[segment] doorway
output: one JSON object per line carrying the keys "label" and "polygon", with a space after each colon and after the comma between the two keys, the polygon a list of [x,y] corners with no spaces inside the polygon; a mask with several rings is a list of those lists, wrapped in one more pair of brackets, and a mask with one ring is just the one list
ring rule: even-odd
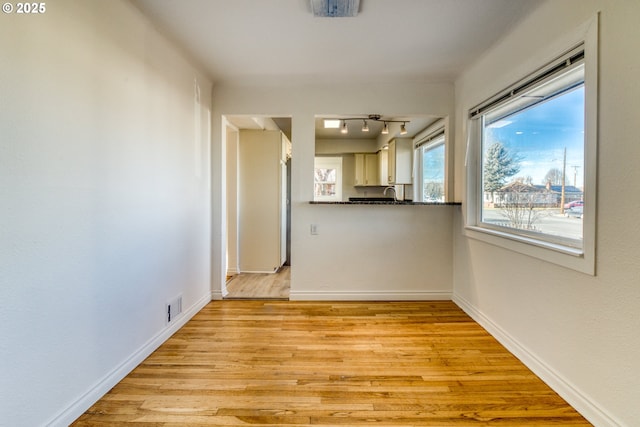
{"label": "doorway", "polygon": [[288,299],[290,286],[291,244],[291,214],[290,205],[291,183],[291,118],[244,116],[225,116],[226,130],[226,220],[227,250],[226,285],[223,289],[223,298],[264,299]]}

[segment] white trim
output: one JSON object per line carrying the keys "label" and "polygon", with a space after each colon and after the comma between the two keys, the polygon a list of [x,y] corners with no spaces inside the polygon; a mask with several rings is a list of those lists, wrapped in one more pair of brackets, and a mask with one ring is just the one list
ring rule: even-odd
{"label": "white trim", "polygon": [[169,324],[121,363],[103,377],[93,386],[66,408],[62,410],[44,425],[52,427],[62,426],[68,426],[79,417],[96,402],[101,398],[161,345],[167,340],[205,306],[212,300],[212,294],[209,292],[204,295],[178,318],[173,323]]}
{"label": "white trim", "polygon": [[590,275],[595,275],[595,267],[593,262],[589,262],[585,259],[585,255],[569,247],[557,245],[547,242],[530,239],[509,233],[501,233],[492,229],[472,226],[466,226],[463,232],[465,236],[477,240],[555,264]]}
{"label": "white trim", "polygon": [[624,424],[617,419],[605,409],[598,405],[596,401],[586,394],[514,337],[496,323],[489,317],[476,308],[468,301],[454,292],[453,301],[475,321],[484,328],[509,351],[521,361],[548,385],[589,421],[595,425],[603,427],[618,427]]}
{"label": "white trim", "polygon": [[423,141],[431,139],[441,133],[445,134],[446,139],[447,124],[444,118],[438,120],[434,123],[425,129],[414,136],[413,140],[414,148],[418,148],[419,145],[424,144]]}
{"label": "white trim", "polygon": [[362,291],[329,291],[325,292],[319,291],[291,291],[289,300],[293,301],[295,300],[302,301],[365,301],[417,301],[440,300],[452,300],[452,292],[448,291],[367,291]]}

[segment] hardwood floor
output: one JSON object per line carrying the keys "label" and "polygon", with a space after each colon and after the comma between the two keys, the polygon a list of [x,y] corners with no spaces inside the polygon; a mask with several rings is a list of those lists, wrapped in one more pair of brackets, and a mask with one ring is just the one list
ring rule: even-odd
{"label": "hardwood floor", "polygon": [[452,302],[299,302],[277,301],[215,301],[208,305],[137,368],[75,422],[73,426],[290,426],[547,426],[558,425],[589,426],[588,422]]}
{"label": "hardwood floor", "polygon": [[290,267],[284,266],[276,273],[242,273],[235,276],[227,283],[227,289],[228,293],[224,299],[288,299],[290,287]]}

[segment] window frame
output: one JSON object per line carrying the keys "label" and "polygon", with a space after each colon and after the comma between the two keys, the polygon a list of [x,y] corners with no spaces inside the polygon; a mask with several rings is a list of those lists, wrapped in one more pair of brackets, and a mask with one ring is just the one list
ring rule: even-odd
{"label": "window frame", "polygon": [[[342,157],[320,157],[316,156],[314,159],[314,189],[313,194],[314,196],[313,201],[342,201],[342,165],[343,167]],[[331,196],[316,196],[315,187],[316,183],[315,178],[315,170],[319,168],[332,169],[336,169],[335,194]]]}
{"label": "window frame", "polygon": [[[531,72],[524,78],[469,110],[469,118],[467,122],[466,185],[465,236],[591,275],[595,275],[596,224],[597,138],[598,50],[598,17],[596,16],[562,41],[562,55],[547,56],[550,60],[540,61],[546,65]],[[558,242],[511,232],[507,229],[498,229],[484,226],[481,221],[481,211],[483,199],[482,176],[482,118],[477,118],[477,111],[495,100],[508,95],[509,91],[525,82],[533,79],[559,59],[581,45],[584,51],[585,128],[584,149],[584,210],[582,247],[578,248]]]}
{"label": "window frame", "polygon": [[448,183],[447,176],[448,169],[447,164],[447,138],[445,130],[444,120],[440,120],[414,138],[414,156],[415,162],[414,166],[415,170],[414,176],[416,181],[414,200],[425,202],[424,197],[424,155],[428,151],[435,149],[442,146],[444,151],[443,168],[443,199],[441,203],[447,202]]}

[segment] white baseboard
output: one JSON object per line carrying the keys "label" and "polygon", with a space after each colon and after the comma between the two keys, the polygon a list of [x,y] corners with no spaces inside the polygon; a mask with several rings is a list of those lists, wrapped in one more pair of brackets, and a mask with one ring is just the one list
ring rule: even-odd
{"label": "white baseboard", "polygon": [[461,296],[454,294],[452,301],[456,304],[495,338],[565,400],[590,422],[599,427],[619,427],[623,424],[601,407],[591,398],[580,390],[562,375],[538,357],[530,350],[474,306]]}
{"label": "white baseboard", "polygon": [[44,425],[54,427],[65,427],[72,423],[127,375],[154,351],[192,318],[197,313],[213,299],[211,293],[207,293],[188,309],[184,311],[181,316],[176,318],[175,322],[164,329],[154,336],[122,363],[106,375],[83,395],[69,406],[61,411]]}
{"label": "white baseboard", "polygon": [[289,299],[301,301],[363,301],[415,301],[438,300],[452,300],[452,293],[448,291],[399,291],[395,292],[389,291],[347,291],[343,292],[329,291],[325,292],[311,291],[291,291]]}

